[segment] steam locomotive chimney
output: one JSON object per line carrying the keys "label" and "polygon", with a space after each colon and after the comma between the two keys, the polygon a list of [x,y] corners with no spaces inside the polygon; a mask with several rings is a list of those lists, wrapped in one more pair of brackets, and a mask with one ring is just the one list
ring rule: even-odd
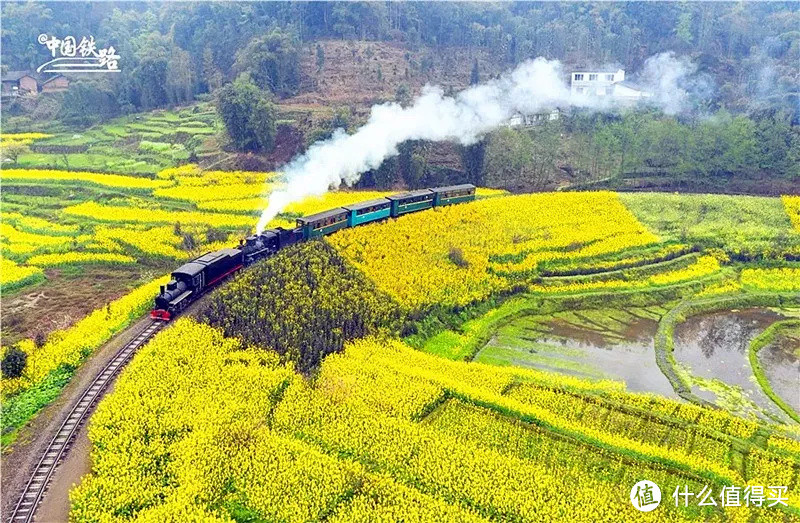
{"label": "steam locomotive chimney", "polygon": [[165,290],[165,286],[163,285],[161,285],[160,288],[160,293],[163,294],[164,294]]}

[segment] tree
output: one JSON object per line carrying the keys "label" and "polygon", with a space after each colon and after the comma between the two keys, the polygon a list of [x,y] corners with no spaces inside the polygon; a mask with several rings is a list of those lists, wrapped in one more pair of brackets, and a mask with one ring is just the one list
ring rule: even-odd
{"label": "tree", "polygon": [[59,116],[68,123],[80,125],[90,124],[100,120],[104,120],[115,116],[121,112],[117,96],[108,84],[101,79],[95,80],[81,79],[70,84],[69,89],[65,93]]}
{"label": "tree", "polygon": [[263,88],[267,88],[273,93],[280,96],[288,96],[294,94],[299,87],[299,51],[294,37],[287,33],[274,30],[268,35],[254,38],[243,48],[237,53],[233,68],[236,73],[248,72],[256,85]]}
{"label": "tree", "polygon": [[486,177],[487,185],[515,190],[541,190],[547,187],[551,180],[556,167],[555,163],[559,153],[559,125],[544,124],[530,131],[505,128],[490,134],[486,151]]}
{"label": "tree", "polygon": [[193,67],[190,55],[185,51],[179,48],[175,48],[172,53],[167,65],[166,80],[166,88],[169,99],[173,103],[184,103],[189,101],[193,98],[194,84],[194,74]]}
{"label": "tree", "polygon": [[27,153],[31,151],[28,146],[21,143],[12,141],[5,145],[1,147],[3,158],[7,158],[12,160],[13,164],[16,165],[20,156]]}
{"label": "tree", "polygon": [[276,113],[275,108],[268,95],[256,86],[248,74],[242,74],[236,80],[217,91],[216,103],[217,111],[225,126],[234,148],[246,151],[264,151],[272,147],[276,129]]}
{"label": "tree", "polygon": [[395,101],[403,107],[409,106],[411,101],[411,94],[409,86],[405,83],[400,83],[396,89],[395,94]]}
{"label": "tree", "polygon": [[325,55],[322,46],[318,43],[316,46],[316,58],[317,72],[320,72],[323,68],[325,61]]}
{"label": "tree", "polygon": [[222,86],[223,82],[223,75],[219,68],[214,61],[213,54],[210,47],[205,47],[203,54],[203,73],[208,92],[212,92]]}
{"label": "tree", "polygon": [[473,64],[470,76],[470,85],[475,85],[480,82],[479,69],[477,58],[473,61]]}
{"label": "tree", "polygon": [[333,117],[330,122],[331,128],[334,129],[341,128],[346,130],[348,128],[352,115],[350,109],[347,107],[343,106],[335,109]]}
{"label": "tree", "polygon": [[191,233],[184,233],[182,239],[182,243],[181,245],[183,249],[189,251],[193,250],[197,247],[197,243],[194,237]]}
{"label": "tree", "polygon": [[474,144],[467,146],[463,146],[461,149],[462,162],[466,171],[468,180],[472,183],[477,185],[481,185],[483,181],[483,177],[486,143],[484,139]]}
{"label": "tree", "polygon": [[13,379],[22,376],[27,362],[27,354],[16,346],[9,349],[0,363],[0,370],[4,378]]}

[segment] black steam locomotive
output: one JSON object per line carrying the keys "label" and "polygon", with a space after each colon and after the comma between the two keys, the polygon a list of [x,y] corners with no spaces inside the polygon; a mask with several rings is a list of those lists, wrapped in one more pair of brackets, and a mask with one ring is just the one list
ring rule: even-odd
{"label": "black steam locomotive", "polygon": [[288,230],[281,228],[267,230],[257,235],[251,235],[241,242],[240,247],[223,249],[206,254],[181,266],[172,273],[172,278],[155,298],[155,308],[150,312],[153,319],[169,320],[177,313],[184,309],[206,290],[243,267],[273,254],[282,248],[302,240],[302,232],[298,229]]}
{"label": "black steam locomotive", "polygon": [[241,241],[239,246],[208,253],[183,265],[172,273],[171,281],[161,288],[161,292],[155,299],[155,306],[150,315],[155,319],[168,320],[184,309],[207,289],[244,267],[273,254],[285,247],[298,242],[330,234],[342,228],[352,227],[426,209],[474,200],[476,187],[470,184],[460,185],[420,190],[329,210],[297,219],[297,228],[289,230],[281,228],[270,229]]}

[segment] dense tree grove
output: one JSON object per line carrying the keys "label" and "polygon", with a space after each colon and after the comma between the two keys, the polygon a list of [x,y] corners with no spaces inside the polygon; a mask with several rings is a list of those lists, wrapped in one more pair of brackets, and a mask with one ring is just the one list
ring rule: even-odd
{"label": "dense tree grove", "polygon": [[341,350],[346,341],[372,334],[397,330],[400,316],[398,306],[323,241],[312,241],[283,250],[278,255],[260,262],[212,295],[202,315],[209,324],[223,329],[227,336],[237,337],[249,344],[274,350],[303,370],[311,369],[319,363],[325,355]]}
{"label": "dense tree grove", "polygon": [[299,43],[328,38],[395,41],[413,48],[421,46],[482,48],[511,65],[531,57],[542,56],[577,64],[620,63],[635,71],[652,54],[668,50],[697,57],[701,68],[719,75],[720,95],[727,103],[747,108],[755,99],[775,104],[793,92],[796,98],[797,62],[800,58],[800,12],[793,2],[744,5],[732,3],[631,2],[627,3],[520,3],[504,4],[415,2],[187,3],[102,2],[69,5],[5,2],[2,8],[3,20],[2,41],[6,65],[11,69],[35,69],[46,51],[34,43],[43,26],[56,35],[91,33],[101,42],[112,43],[126,61],[118,94],[134,106],[148,108],[209,90],[220,82],[219,75],[231,79],[243,69],[254,69],[254,81],[284,95],[297,89],[296,54]]}
{"label": "dense tree grove", "polygon": [[254,83],[248,73],[243,73],[233,82],[222,88],[217,94],[217,106],[219,114],[234,145],[237,149],[254,151],[265,150],[272,146],[275,130],[275,109],[265,91],[259,89]]}
{"label": "dense tree grove", "polygon": [[[798,177],[800,105],[797,88],[800,77],[800,4],[789,2],[742,4],[715,2],[538,3],[370,2],[254,2],[172,3],[114,2],[67,4],[5,2],[2,7],[4,69],[34,69],[49,54],[35,41],[43,27],[55,36],[93,34],[100,46],[113,45],[123,58],[118,79],[78,79],[57,102],[37,106],[38,117],[57,118],[68,124],[89,124],[121,114],[192,101],[203,93],[213,93],[234,150],[270,153],[275,144],[277,112],[272,104],[310,88],[300,70],[301,56],[310,55],[319,75],[334,59],[319,41],[336,39],[390,42],[407,50],[405,59],[425,75],[433,69],[432,57],[455,49],[468,51],[468,63],[460,65],[465,83],[485,82],[492,74],[471,53],[481,51],[506,69],[536,56],[562,60],[568,68],[613,65],[637,72],[651,55],[668,50],[691,59],[703,81],[703,104],[691,115],[668,116],[645,112],[604,115],[567,114],[558,122],[525,129],[501,130],[470,146],[433,149],[425,142],[402,144],[398,155],[364,176],[361,187],[421,186],[465,180],[517,189],[541,189],[566,178],[576,181],[651,173],[705,177],[728,175]],[[337,110],[330,120],[291,130],[302,136],[301,146],[329,137],[337,126],[352,132],[362,121],[365,108]],[[371,74],[389,85],[398,104],[409,106],[415,93],[408,74],[392,77],[377,64]],[[14,115],[19,104],[7,104],[5,114]],[[421,57],[411,60],[408,52],[422,51]]]}

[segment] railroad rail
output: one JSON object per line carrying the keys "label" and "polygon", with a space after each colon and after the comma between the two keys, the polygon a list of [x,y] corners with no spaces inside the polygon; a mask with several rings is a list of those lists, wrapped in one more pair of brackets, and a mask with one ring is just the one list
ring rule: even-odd
{"label": "railroad rail", "polygon": [[9,521],[13,523],[32,522],[37,508],[61,459],[66,455],[78,431],[94,409],[99,398],[136,351],[166,325],[164,321],[152,320],[137,336],[118,351],[109,362],[96,376],[90,385],[85,389],[48,445],[33,472],[12,512]]}

